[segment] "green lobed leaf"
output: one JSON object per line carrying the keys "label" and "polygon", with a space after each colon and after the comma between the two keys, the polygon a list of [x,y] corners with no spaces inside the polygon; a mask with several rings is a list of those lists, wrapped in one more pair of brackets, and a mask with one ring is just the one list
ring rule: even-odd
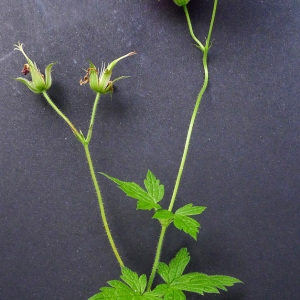
{"label": "green lobed leaf", "polygon": [[184,294],[181,290],[177,290],[175,289],[169,288],[164,295],[163,299],[166,300],[185,300],[186,298]]}
{"label": "green lobed leaf", "polygon": [[238,279],[233,277],[221,275],[208,275],[201,273],[195,272],[182,275],[183,272],[190,259],[189,254],[186,249],[187,248],[182,248],[172,260],[168,266],[164,263],[159,263],[158,272],[163,279],[166,283],[158,285],[154,290],[155,291],[163,294],[165,299],[178,299],[182,300],[186,298],[182,291],[184,291],[197,293],[204,296],[204,293],[219,293],[219,290],[227,291],[226,287],[234,285],[236,283],[243,283]]}
{"label": "green lobed leaf", "polygon": [[171,221],[174,217],[174,214],[170,211],[162,209],[158,209],[160,210],[157,210],[153,216],[153,218],[157,219],[161,219],[165,220],[166,219],[171,219]]}
{"label": "green lobed leaf", "polygon": [[196,240],[197,240],[197,233],[199,233],[199,229],[200,225],[196,220],[190,217],[182,215],[177,215],[175,212],[174,219],[174,226],[180,230],[182,230],[186,233],[188,234]]}
{"label": "green lobed leaf", "polygon": [[153,173],[149,170],[148,171],[146,177],[145,181],[144,179],[144,184],[148,193],[154,200],[157,203],[162,200],[162,199],[164,195],[164,185],[160,184],[160,180],[157,179]]}
{"label": "green lobed leaf", "polygon": [[182,230],[186,233],[193,237],[196,241],[197,239],[197,235],[199,232],[200,225],[199,222],[192,218],[187,216],[200,214],[207,208],[203,206],[195,206],[191,203],[182,207],[177,210],[176,211],[174,215],[174,226],[180,230]]}
{"label": "green lobed leaf", "polygon": [[188,252],[186,248],[182,248],[171,261],[168,266],[164,263],[159,263],[158,270],[159,275],[163,278],[166,283],[170,283],[174,281],[177,278],[181,276],[183,272],[190,260],[190,257]]}
{"label": "green lobed leaf", "polygon": [[118,280],[114,280],[108,281],[109,287],[104,287],[100,289],[100,292],[88,299],[91,300],[100,300],[105,299],[118,300],[116,299],[125,300],[149,300],[162,299],[163,292],[159,288],[155,291],[145,292],[145,290],[147,283],[147,278],[144,274],[139,277],[138,274],[129,269],[130,268],[123,267],[121,271],[122,271],[122,275],[120,277],[124,282]]}
{"label": "green lobed leaf", "polygon": [[206,208],[207,207],[201,206],[193,206],[193,204],[191,203],[188,204],[178,209],[175,213],[178,214],[187,216],[192,215],[197,215],[202,213]]}
{"label": "green lobed leaf", "polygon": [[137,209],[146,210],[156,209],[160,209],[161,207],[160,205],[156,203],[156,202],[151,195],[137,184],[133,182],[126,182],[110,176],[104,173],[100,173],[117,184],[120,189],[125,192],[126,195],[137,200],[138,200],[137,207]]}
{"label": "green lobed leaf", "polygon": [[100,288],[101,292],[96,294],[90,298],[88,299],[91,300],[112,299],[118,299],[119,296],[122,299],[134,299],[133,297],[138,295],[132,290],[132,289],[125,284],[120,281],[116,280],[112,280],[107,283],[112,286],[110,287],[106,287]]}
{"label": "green lobed leaf", "polygon": [[144,300],[148,300],[163,299],[163,297],[164,293],[158,290],[157,291],[153,290],[154,291],[146,292],[143,294],[141,299]]}
{"label": "green lobed leaf", "polygon": [[123,267],[122,270],[122,275],[119,277],[126,283],[130,286],[133,291],[138,291],[141,295],[145,290],[147,282],[146,275],[142,275],[139,277],[138,278],[138,274],[130,270],[129,268]]}
{"label": "green lobed leaf", "polygon": [[174,288],[186,291],[197,293],[202,295],[205,293],[219,293],[219,290],[227,291],[226,286],[231,286],[237,283],[241,283],[240,280],[229,276],[219,275],[212,275],[212,276],[201,273],[194,272],[196,273],[192,273],[186,274],[174,280],[171,285]]}
{"label": "green lobed leaf", "polygon": [[170,283],[171,281],[169,277],[169,268],[166,263],[160,262],[158,266],[158,271],[157,271],[158,273],[166,283]]}

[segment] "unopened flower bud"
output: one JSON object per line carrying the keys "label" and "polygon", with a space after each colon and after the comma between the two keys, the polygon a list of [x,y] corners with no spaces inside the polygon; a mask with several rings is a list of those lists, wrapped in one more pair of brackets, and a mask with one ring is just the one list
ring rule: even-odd
{"label": "unopened flower bud", "polygon": [[90,62],[90,66],[86,72],[86,74],[83,79],[80,80],[80,86],[89,82],[90,84],[91,89],[98,93],[103,94],[105,94],[109,92],[112,92],[113,88],[113,83],[118,80],[128,77],[129,76],[122,76],[117,78],[112,81],[110,80],[112,73],[112,71],[116,64],[121,60],[126,57],[136,54],[136,52],[131,52],[119,58],[110,63],[106,68],[104,64],[103,63],[100,72],[99,71],[92,62]]}
{"label": "unopened flower bud", "polygon": [[189,4],[187,3],[191,0],[173,0],[176,5],[181,6],[185,6],[183,5]]}
{"label": "unopened flower bud", "polygon": [[49,64],[46,68],[45,71],[45,76],[41,73],[34,62],[30,60],[28,56],[26,54],[23,49],[23,44],[17,43],[19,44],[14,46],[17,47],[13,50],[17,50],[21,52],[25,57],[27,61],[22,70],[22,74],[27,75],[29,72],[31,75],[32,81],[30,81],[22,77],[21,77],[15,79],[25,84],[32,92],[37,93],[41,93],[47,90],[51,87],[52,81],[51,74],[51,70],[54,63]]}

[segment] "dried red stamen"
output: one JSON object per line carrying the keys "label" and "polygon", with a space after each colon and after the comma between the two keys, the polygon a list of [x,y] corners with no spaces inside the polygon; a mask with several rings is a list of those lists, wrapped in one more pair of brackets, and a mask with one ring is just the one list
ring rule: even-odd
{"label": "dried red stamen", "polygon": [[28,64],[24,64],[24,66],[21,72],[23,75],[28,75],[26,74],[30,73],[30,68]]}

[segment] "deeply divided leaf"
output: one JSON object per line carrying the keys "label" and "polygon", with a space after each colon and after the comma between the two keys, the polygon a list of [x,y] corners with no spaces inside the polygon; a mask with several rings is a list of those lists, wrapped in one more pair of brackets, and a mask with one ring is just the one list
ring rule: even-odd
{"label": "deeply divided leaf", "polygon": [[175,279],[181,276],[190,259],[189,253],[188,253],[186,248],[182,248],[171,261],[168,267],[165,263],[160,263],[158,268],[158,272],[160,276],[164,279],[166,283],[170,283]]}
{"label": "deeply divided leaf", "polygon": [[179,208],[176,212],[176,214],[179,214],[187,216],[192,215],[197,215],[202,213],[206,208],[207,207],[201,206],[193,206],[193,204],[191,203]]}
{"label": "deeply divided leaf", "polygon": [[156,209],[160,209],[161,207],[160,205],[156,203],[157,201],[145,190],[137,184],[133,182],[128,182],[122,181],[116,178],[115,178],[103,173],[100,173],[117,184],[120,189],[125,192],[126,195],[137,200],[138,200],[137,207],[137,209],[146,210]]}
{"label": "deeply divided leaf", "polygon": [[148,193],[154,200],[157,203],[162,200],[162,199],[164,195],[164,185],[160,184],[160,182],[150,170],[148,170],[146,178],[144,181],[144,184]]}
{"label": "deeply divided leaf", "polygon": [[219,275],[215,278],[216,275],[212,275],[212,276],[201,273],[194,272],[196,273],[192,273],[186,274],[176,279],[172,283],[172,287],[178,289],[191,292],[197,293],[202,295],[205,293],[219,293],[219,290],[227,291],[226,286],[231,286],[237,283],[241,283],[241,281],[235,278],[228,276],[223,276]]}
{"label": "deeply divided leaf", "polygon": [[144,292],[147,284],[147,280],[146,275],[142,275],[139,277],[136,273],[129,269],[123,266],[122,271],[121,279],[125,282],[118,280],[114,280],[107,282],[111,287],[104,287],[100,289],[100,292],[88,299],[91,300],[96,300],[109,299],[114,300],[118,299],[127,300],[149,300],[162,299],[163,292],[159,289],[149,292]]}
{"label": "deeply divided leaf", "polygon": [[174,217],[174,226],[180,230],[182,230],[186,233],[193,237],[196,241],[197,237],[197,233],[199,233],[199,230],[200,226],[199,222],[188,216],[193,215],[197,215],[202,213],[206,208],[207,207],[201,206],[194,206],[190,203],[180,208],[175,212]]}
{"label": "deeply divided leaf", "polygon": [[164,295],[163,299],[166,300],[185,300],[186,298],[184,294],[181,290],[177,290],[175,289],[169,288]]}
{"label": "deeply divided leaf", "polygon": [[197,239],[197,233],[199,233],[199,229],[200,225],[195,219],[183,215],[179,215],[175,214],[174,217],[174,226],[180,230],[182,230],[186,233],[193,237],[196,241]]}
{"label": "deeply divided leaf", "polygon": [[122,267],[122,274],[120,277],[122,280],[130,286],[132,290],[137,291],[142,294],[144,291],[146,287],[147,279],[146,280],[146,275],[140,275],[142,276],[138,277],[137,273],[136,273],[132,271],[128,268],[124,267],[123,269]]}
{"label": "deeply divided leaf", "polygon": [[201,273],[195,272],[182,275],[183,272],[190,259],[189,254],[185,248],[182,248],[177,254],[175,258],[171,260],[171,261],[168,267],[165,263],[159,263],[158,274],[162,277],[166,284],[161,284],[157,286],[154,290],[164,294],[164,299],[178,299],[182,300],[186,299],[182,291],[193,292],[202,295],[205,293],[219,293],[219,290],[227,290],[226,287],[234,285],[236,283],[242,283],[239,279],[233,277],[220,275],[208,275]]}

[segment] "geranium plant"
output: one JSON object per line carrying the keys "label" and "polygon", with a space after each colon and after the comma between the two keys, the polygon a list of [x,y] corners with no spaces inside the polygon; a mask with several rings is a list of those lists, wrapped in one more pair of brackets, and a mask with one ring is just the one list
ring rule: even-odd
{"label": "geranium plant", "polygon": [[[174,226],[179,230],[189,235],[196,241],[200,226],[195,217],[203,212],[207,207],[187,203],[175,211],[173,209],[180,183],[188,152],[193,129],[200,103],[207,88],[209,79],[208,64],[208,54],[211,47],[211,37],[217,9],[218,0],[214,0],[214,4],[208,33],[204,44],[195,36],[189,15],[187,5],[190,0],[173,0],[175,4],[183,8],[186,18],[190,34],[202,54],[202,59],[204,74],[204,80],[195,103],[187,133],[184,149],[172,195],[169,204],[164,198],[164,186],[149,169],[142,187],[133,182],[126,182],[106,174],[100,173],[116,184],[127,196],[136,200],[138,210],[147,210],[153,213],[152,218],[162,226],[158,241],[152,269],[148,276],[140,275],[126,267],[119,253],[108,223],[100,188],[97,179],[98,175],[95,171],[89,148],[91,142],[97,107],[101,96],[108,93],[113,94],[114,82],[129,76],[124,76],[111,80],[113,70],[118,63],[125,58],[137,53],[131,52],[113,61],[105,67],[104,63],[99,70],[91,61],[84,76],[80,81],[80,85],[89,84],[91,89],[96,93],[88,129],[86,134],[76,128],[66,115],[58,108],[48,95],[47,91],[52,85],[52,70],[54,63],[49,64],[45,70],[45,74],[41,73],[36,64],[28,57],[23,48],[23,44],[19,43],[14,47],[24,55],[26,62],[22,70],[23,76],[31,75],[31,80],[21,77],[15,79],[26,85],[32,92],[42,94],[49,104],[68,125],[77,139],[83,146],[98,200],[100,212],[106,234],[121,271],[120,279],[109,281],[107,286],[101,288],[99,292],[90,298],[90,300],[109,299],[186,299],[185,292],[192,292],[202,295],[206,293],[219,293],[219,290],[226,290],[226,287],[242,282],[238,279],[230,276],[220,275],[208,275],[196,272],[190,273],[185,273],[185,269],[190,260],[189,254],[186,248],[180,249],[174,258],[167,264],[161,261],[161,254],[168,226]],[[154,279],[158,274],[163,282],[153,286]]]}

